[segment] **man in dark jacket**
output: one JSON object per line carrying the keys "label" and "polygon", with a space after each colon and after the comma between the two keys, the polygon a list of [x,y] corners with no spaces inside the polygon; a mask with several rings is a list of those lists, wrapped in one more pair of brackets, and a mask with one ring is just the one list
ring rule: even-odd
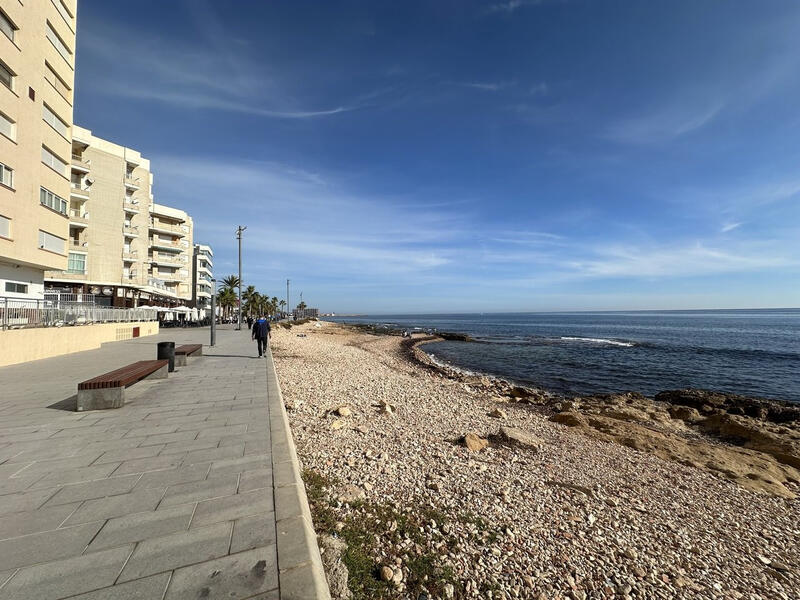
{"label": "man in dark jacket", "polygon": [[252,330],[252,339],[257,340],[258,356],[261,357],[266,353],[268,346],[268,340],[271,329],[270,325],[266,317],[262,315],[253,323]]}

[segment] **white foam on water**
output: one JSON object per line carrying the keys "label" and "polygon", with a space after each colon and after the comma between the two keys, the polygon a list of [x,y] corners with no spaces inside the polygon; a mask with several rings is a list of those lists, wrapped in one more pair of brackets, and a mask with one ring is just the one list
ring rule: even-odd
{"label": "white foam on water", "polygon": [[636,344],[629,342],[624,342],[602,338],[593,338],[571,337],[565,337],[563,336],[559,339],[567,341],[576,341],[593,343],[613,345],[624,347],[634,347]]}

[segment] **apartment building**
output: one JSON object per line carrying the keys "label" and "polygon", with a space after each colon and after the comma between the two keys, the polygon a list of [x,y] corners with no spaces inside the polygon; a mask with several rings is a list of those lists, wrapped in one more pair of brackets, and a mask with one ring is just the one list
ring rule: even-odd
{"label": "apartment building", "polygon": [[72,126],[76,23],[76,0],[38,0],[24,3],[17,0],[0,0],[0,295],[16,298],[43,298],[45,270],[66,270],[68,261],[71,133]]}
{"label": "apartment building", "polygon": [[200,244],[195,244],[194,249],[193,294],[192,305],[199,309],[205,309],[210,308],[211,295],[214,291],[213,278],[213,252],[211,246]]}
{"label": "apartment building", "polygon": [[184,303],[191,302],[193,295],[193,220],[185,211],[154,203],[150,205],[149,224],[149,250],[148,261],[151,265],[148,281],[148,287],[159,291]]}
{"label": "apartment building", "polygon": [[[97,303],[119,307],[133,307],[145,304],[172,305],[184,303],[191,299],[189,266],[191,261],[191,220],[184,211],[154,204],[152,191],[153,179],[149,160],[141,156],[140,152],[95,136],[90,130],[74,125],[72,138],[70,191],[68,209],[68,258],[66,269],[46,271],[45,278],[48,290],[70,293],[93,294]],[[159,215],[166,212],[164,226]]]}

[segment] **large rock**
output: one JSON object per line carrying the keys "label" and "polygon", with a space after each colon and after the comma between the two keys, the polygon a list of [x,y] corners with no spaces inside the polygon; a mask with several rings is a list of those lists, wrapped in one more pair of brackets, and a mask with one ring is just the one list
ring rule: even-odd
{"label": "large rock", "polygon": [[463,442],[467,449],[473,452],[476,452],[481,450],[488,446],[489,444],[488,440],[481,438],[478,434],[470,432],[464,435]]}
{"label": "large rock", "polygon": [[535,435],[520,429],[512,427],[501,427],[497,435],[497,439],[503,443],[522,446],[524,447],[538,450],[543,444],[543,440]]}
{"label": "large rock", "polygon": [[345,503],[351,503],[356,501],[365,499],[366,495],[365,491],[361,488],[355,485],[345,485],[337,496],[339,501]]}
{"label": "large rock", "polygon": [[705,431],[737,445],[769,454],[781,462],[794,467],[800,469],[800,432],[765,422],[728,414],[716,414],[706,419],[700,423],[700,428]]}
{"label": "large rock", "polygon": [[585,427],[589,424],[586,419],[582,414],[572,411],[568,411],[564,412],[560,412],[550,417],[551,421],[571,427]]}
{"label": "large rock", "polygon": [[731,414],[747,416],[755,419],[783,423],[800,422],[800,406],[791,403],[736,395],[705,390],[689,389],[669,390],[658,393],[654,399],[659,402],[691,407],[703,412],[710,413],[715,410],[720,410]]}
{"label": "large rock", "polygon": [[347,547],[346,543],[340,539],[326,534],[318,536],[318,543],[324,568],[332,600],[349,600],[353,597],[348,587],[348,571],[342,560],[342,556]]}

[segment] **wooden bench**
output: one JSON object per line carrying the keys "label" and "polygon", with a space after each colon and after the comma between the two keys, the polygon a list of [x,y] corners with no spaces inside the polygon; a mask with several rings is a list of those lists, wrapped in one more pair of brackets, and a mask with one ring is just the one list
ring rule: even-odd
{"label": "wooden bench", "polygon": [[202,344],[184,344],[186,345],[179,346],[175,348],[175,366],[186,366],[188,357],[197,357],[202,356]]}
{"label": "wooden bench", "polygon": [[125,388],[145,378],[163,379],[168,377],[169,360],[146,360],[134,363],[85,381],[78,384],[77,405],[77,411],[96,410],[122,407],[124,403],[124,392]]}

